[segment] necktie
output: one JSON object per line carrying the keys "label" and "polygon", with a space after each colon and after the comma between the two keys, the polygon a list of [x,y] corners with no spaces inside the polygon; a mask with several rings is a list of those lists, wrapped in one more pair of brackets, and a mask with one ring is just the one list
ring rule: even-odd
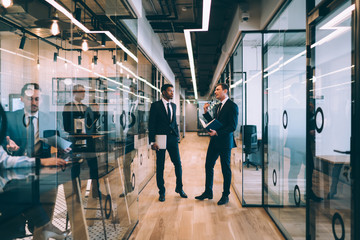
{"label": "necktie", "polygon": [[217,109],[216,119],[217,118],[219,117],[220,110],[221,112],[222,103],[220,103]]}
{"label": "necktie", "polygon": [[33,119],[35,118],[34,116],[30,116],[29,119],[29,123],[27,136],[28,136],[27,154],[30,158],[31,157],[34,155],[35,139],[34,128]]}
{"label": "necktie", "polygon": [[167,107],[168,119],[170,123],[171,121],[171,114],[170,107],[170,103],[167,103]]}

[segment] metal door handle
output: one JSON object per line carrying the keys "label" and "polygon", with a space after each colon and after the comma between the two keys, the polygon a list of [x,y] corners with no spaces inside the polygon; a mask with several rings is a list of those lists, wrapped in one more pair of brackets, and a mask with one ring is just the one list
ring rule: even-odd
{"label": "metal door handle", "polygon": [[351,151],[344,151],[336,150],[332,150],[335,152],[343,154],[351,154]]}

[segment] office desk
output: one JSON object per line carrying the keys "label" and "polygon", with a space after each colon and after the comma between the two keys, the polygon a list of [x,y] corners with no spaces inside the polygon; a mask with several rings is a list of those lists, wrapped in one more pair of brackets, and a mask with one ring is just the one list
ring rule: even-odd
{"label": "office desk", "polygon": [[[330,177],[330,176],[329,172],[332,167],[331,179],[332,177],[330,189],[327,197],[328,199],[332,199],[337,192],[337,187],[342,167],[348,165],[350,165],[350,155],[320,155],[315,157],[320,161],[322,165],[322,168],[325,174]],[[344,173],[344,176],[349,183],[350,185],[350,173],[348,172],[346,176]],[[348,170],[349,172],[349,168],[345,168]]]}

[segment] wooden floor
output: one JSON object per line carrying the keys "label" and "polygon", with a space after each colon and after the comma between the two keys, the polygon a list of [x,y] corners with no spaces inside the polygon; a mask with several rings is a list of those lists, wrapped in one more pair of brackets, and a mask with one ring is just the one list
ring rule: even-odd
{"label": "wooden floor", "polygon": [[233,190],[230,196],[230,202],[226,205],[218,207],[217,202],[221,197],[223,181],[221,171],[220,163],[218,159],[215,167],[214,182],[214,200],[197,201],[193,198],[202,193],[204,189],[205,176],[204,169],[206,151],[209,139],[206,137],[199,137],[193,133],[186,133],[186,137],[182,141],[180,145],[180,152],[183,169],[183,176],[184,190],[190,198],[182,199],[175,192],[175,179],[174,168],[169,158],[165,162],[165,172],[166,202],[158,202],[158,191],[155,177],[153,177],[149,183],[144,189],[139,196],[139,223],[130,237],[133,240],[145,240],[150,239],[155,240],[166,239],[191,239],[202,240],[219,239],[223,240],[234,239],[249,239],[253,240],[266,239],[284,239],[263,208],[242,208]]}

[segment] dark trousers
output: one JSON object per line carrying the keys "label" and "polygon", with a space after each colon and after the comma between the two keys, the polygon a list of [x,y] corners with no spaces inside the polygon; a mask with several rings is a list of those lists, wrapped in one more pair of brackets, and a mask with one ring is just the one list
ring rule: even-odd
{"label": "dark trousers", "polygon": [[165,149],[160,149],[160,150],[156,152],[156,175],[157,185],[159,189],[159,194],[165,194],[164,177],[163,178],[164,173],[165,155],[166,150],[167,150],[170,156],[170,158],[175,167],[176,183],[176,189],[181,190],[182,188],[182,169],[180,157],[177,137],[174,135],[167,135],[167,147],[165,151]]}
{"label": "dark trousers", "polygon": [[227,196],[230,194],[231,174],[230,162],[231,152],[231,148],[218,148],[214,145],[210,144],[207,151],[205,167],[206,175],[205,190],[206,192],[210,192],[212,193],[214,173],[214,168],[216,161],[220,155],[220,157],[221,167],[224,181],[223,184],[223,195]]}

